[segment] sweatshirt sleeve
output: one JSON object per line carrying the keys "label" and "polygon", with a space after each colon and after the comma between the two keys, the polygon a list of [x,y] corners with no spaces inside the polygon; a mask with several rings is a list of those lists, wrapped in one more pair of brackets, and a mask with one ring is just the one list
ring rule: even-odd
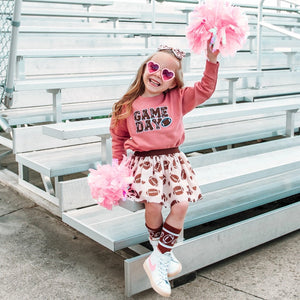
{"label": "sweatshirt sleeve", "polygon": [[121,162],[123,158],[123,155],[126,155],[126,152],[124,144],[130,137],[127,127],[126,119],[121,119],[116,126],[112,127],[112,124],[110,127],[110,131],[112,138],[112,158],[114,159],[118,159],[119,162]]}
{"label": "sweatshirt sleeve", "polygon": [[187,87],[182,89],[182,100],[183,98],[182,107],[183,113],[184,115],[193,109],[197,106],[201,104],[211,97],[215,90],[217,82],[219,63],[212,63],[206,60],[206,65],[204,73],[202,79],[194,84],[194,87]]}

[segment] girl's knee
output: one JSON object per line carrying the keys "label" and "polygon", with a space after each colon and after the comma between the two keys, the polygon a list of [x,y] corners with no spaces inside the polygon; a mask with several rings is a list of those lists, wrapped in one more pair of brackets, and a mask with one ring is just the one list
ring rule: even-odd
{"label": "girl's knee", "polygon": [[189,203],[186,201],[182,201],[184,202],[179,202],[174,204],[173,206],[172,204],[171,211],[174,213],[181,215],[185,215],[188,209]]}
{"label": "girl's knee", "polygon": [[162,207],[162,205],[158,203],[145,203],[145,208],[146,212],[150,213],[157,214],[161,213]]}

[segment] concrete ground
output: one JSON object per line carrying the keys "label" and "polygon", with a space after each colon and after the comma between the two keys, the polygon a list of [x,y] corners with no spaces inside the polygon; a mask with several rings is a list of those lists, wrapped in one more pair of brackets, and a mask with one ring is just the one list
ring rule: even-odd
{"label": "concrete ground", "polygon": [[[123,259],[118,255],[103,247],[65,224],[57,217],[19,194],[6,185],[0,183],[0,299],[6,300],[45,299],[98,299],[102,300],[127,299],[163,299],[151,289],[129,298],[124,297]],[[173,288],[171,299],[236,300],[273,299],[283,300],[300,299],[300,232],[298,231],[198,271],[194,280],[183,285]]]}

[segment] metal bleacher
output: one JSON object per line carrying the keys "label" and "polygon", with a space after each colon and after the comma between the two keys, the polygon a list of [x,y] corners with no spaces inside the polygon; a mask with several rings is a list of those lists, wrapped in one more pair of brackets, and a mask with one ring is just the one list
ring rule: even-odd
{"label": "metal bleacher", "polygon": [[[99,163],[106,163],[111,161],[109,125],[109,116],[113,103],[119,99],[126,90],[141,62],[161,44],[167,44],[184,49],[188,54],[183,63],[185,83],[191,85],[201,78],[206,57],[190,52],[185,34],[189,14],[198,2],[193,0],[139,1],[61,0],[15,0],[18,10],[3,9],[2,15],[12,19],[12,34],[11,43],[15,48],[9,51],[7,75],[1,74],[2,93],[0,119],[0,143],[5,151],[0,154],[0,163],[10,155],[17,166],[17,171],[0,170],[8,178],[14,178],[14,188],[27,190],[38,203],[60,217],[66,223],[112,251],[124,256],[125,295],[130,296],[149,288],[150,285],[141,265],[149,253],[143,207],[124,201],[110,212],[97,205],[90,195],[86,179],[89,169]],[[185,117],[186,141],[180,148],[190,159],[205,199],[190,206],[183,229],[196,231],[199,226],[271,203],[300,193],[300,112],[300,26],[300,7],[292,1],[282,0],[280,7],[271,0],[260,0],[258,5],[240,3],[249,17],[250,34],[243,48],[233,57],[220,57],[220,72],[216,91],[210,99]],[[209,232],[181,238],[174,250],[183,265],[181,276],[218,261],[299,229],[300,204],[298,200],[286,205],[242,220]],[[2,33],[9,35],[10,31],[6,28]],[[188,257],[183,254],[187,252],[192,254]]]}

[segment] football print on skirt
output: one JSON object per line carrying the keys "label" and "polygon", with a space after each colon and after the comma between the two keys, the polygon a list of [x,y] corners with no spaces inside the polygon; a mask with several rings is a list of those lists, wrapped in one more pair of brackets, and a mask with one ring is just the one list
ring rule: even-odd
{"label": "football print on skirt", "polygon": [[132,155],[131,166],[133,172],[134,180],[129,191],[127,199],[139,202],[146,202],[160,203],[167,207],[181,201],[196,202],[202,198],[200,189],[197,183],[194,172],[190,164],[185,155],[182,152],[164,155],[156,155],[143,157]]}

